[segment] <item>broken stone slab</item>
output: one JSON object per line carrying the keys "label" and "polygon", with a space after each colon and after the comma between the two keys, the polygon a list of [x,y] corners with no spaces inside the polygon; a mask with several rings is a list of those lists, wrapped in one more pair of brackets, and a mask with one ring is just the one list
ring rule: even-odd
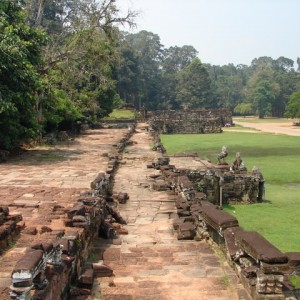
{"label": "broken stone slab", "polygon": [[48,226],[42,226],[40,230],[40,234],[47,233],[48,232],[52,232],[52,228]]}
{"label": "broken stone slab", "polygon": [[244,232],[243,228],[241,227],[234,227],[230,228],[227,228],[224,232],[224,238],[226,246],[228,253],[232,260],[234,258],[236,254],[240,249],[237,245],[235,241],[235,238],[236,240],[235,234],[240,231]]}
{"label": "broken stone slab", "polygon": [[160,157],[159,159],[158,157],[157,163],[161,166],[169,165],[170,159],[169,157]]}
{"label": "broken stone slab", "polygon": [[100,172],[97,176],[91,183],[90,185],[91,189],[101,189],[103,185],[104,186],[106,181],[106,177],[104,172]]}
{"label": "broken stone slab", "polygon": [[127,224],[126,220],[124,219],[116,209],[111,206],[107,204],[106,207],[106,208],[108,212],[108,214],[109,214],[119,223],[125,225]]}
{"label": "broken stone slab", "polygon": [[46,261],[44,257],[44,251],[40,250],[31,250],[24,255],[17,263],[14,268],[12,272],[12,284],[13,288],[11,289],[22,287],[33,287],[33,279],[41,272],[45,270],[46,266]]}
{"label": "broken stone slab", "polygon": [[70,290],[70,296],[71,298],[69,299],[76,299],[78,300],[78,297],[84,296],[88,296],[91,295],[91,290],[89,289],[84,288],[72,287]]}
{"label": "broken stone slab", "polygon": [[119,203],[124,204],[126,203],[129,198],[129,197],[128,193],[122,192],[121,192],[116,196],[118,197],[116,197]]}
{"label": "broken stone slab", "polygon": [[68,219],[72,219],[74,215],[80,215],[84,216],[85,214],[85,208],[83,203],[79,203],[75,204],[71,209],[69,209],[67,213]]}
{"label": "broken stone slab", "polygon": [[36,227],[26,227],[23,231],[23,233],[31,235],[37,235],[38,233],[38,231]]}
{"label": "broken stone slab", "polygon": [[116,231],[118,235],[128,235],[129,231],[128,233],[128,230],[122,227],[120,229],[119,227]]}
{"label": "broken stone slab", "polygon": [[257,232],[236,232],[236,242],[241,249],[250,256],[254,258],[256,261],[260,261],[269,264],[286,264],[288,261],[288,257],[285,255],[277,248]]}
{"label": "broken stone slab", "polygon": [[114,228],[113,227],[109,222],[103,221],[100,226],[99,233],[101,236],[107,239],[111,239],[115,237],[116,233]]}
{"label": "broken stone slab", "polygon": [[89,268],[85,270],[84,271],[79,277],[78,280],[78,286],[83,288],[87,288],[91,289],[93,285],[94,279],[94,270],[93,268]]}
{"label": "broken stone slab", "polygon": [[284,254],[288,257],[290,269],[290,274],[296,275],[300,276],[300,252],[289,252]]}
{"label": "broken stone slab", "polygon": [[193,184],[192,183],[188,177],[186,176],[178,176],[177,179],[177,185],[181,187],[181,189],[186,188],[184,189],[189,189],[193,190],[194,188]]}
{"label": "broken stone slab", "polygon": [[13,221],[17,222],[22,221],[23,217],[22,218],[22,214],[17,213],[15,214],[10,214],[6,216],[6,221]]}
{"label": "broken stone slab", "polygon": [[78,223],[83,222],[87,222],[87,220],[85,216],[79,215],[75,215],[72,219],[73,222],[80,222]]}
{"label": "broken stone slab", "polygon": [[189,209],[178,209],[177,212],[178,216],[181,217],[186,217],[191,216],[191,211],[190,213]]}
{"label": "broken stone slab", "polygon": [[179,209],[188,210],[190,206],[189,202],[186,200],[180,197],[179,196],[175,203],[176,208]]}
{"label": "broken stone slab", "polygon": [[100,263],[93,263],[92,266],[93,266],[94,274],[95,277],[109,277],[113,276],[113,269],[108,266],[105,265]]}
{"label": "broken stone slab", "polygon": [[0,213],[3,213],[4,216],[8,216],[9,214],[9,207],[7,206],[0,206]]}
{"label": "broken stone slab", "polygon": [[260,268],[264,273],[265,274],[275,274],[280,275],[289,274],[290,272],[290,267],[288,263],[274,264],[269,264],[261,261],[260,264]]}
{"label": "broken stone slab", "polygon": [[218,209],[217,209],[213,206],[206,205],[208,206],[202,206],[202,210],[201,214],[203,219],[206,224],[210,226],[215,230],[222,236],[224,231],[226,228],[235,227],[239,226],[238,221],[235,217],[232,216],[228,213],[222,210]]}
{"label": "broken stone slab", "polygon": [[159,180],[155,181],[152,185],[151,188],[156,191],[165,191],[169,189],[169,188],[165,182],[164,180]]}
{"label": "broken stone slab", "polygon": [[191,222],[183,222],[185,223],[178,224],[177,235],[177,239],[180,240],[190,240],[194,239],[194,238],[196,234],[196,225]]}
{"label": "broken stone slab", "polygon": [[76,243],[72,240],[69,240],[65,238],[61,238],[60,240],[54,242],[53,245],[54,247],[58,247],[59,246],[62,252],[63,253],[61,254],[72,255],[74,254],[76,249],[75,244]]}

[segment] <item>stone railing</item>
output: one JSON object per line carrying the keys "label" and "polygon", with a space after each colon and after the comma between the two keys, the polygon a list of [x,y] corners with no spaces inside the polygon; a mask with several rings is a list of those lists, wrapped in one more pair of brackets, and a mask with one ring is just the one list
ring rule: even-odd
{"label": "stone railing", "polygon": [[[173,226],[179,240],[185,239],[206,240],[211,240],[219,246],[236,272],[252,299],[259,300],[268,299],[277,300],[288,299],[292,300],[299,299],[299,290],[296,290],[289,281],[289,276],[294,275],[300,276],[300,252],[288,253],[283,253],[258,233],[256,232],[247,232],[240,227],[237,219],[233,216],[221,209],[219,205],[212,204],[215,200],[207,189],[202,192],[197,192],[195,185],[196,179],[205,176],[206,172],[202,171],[198,173],[194,171],[184,170],[177,170],[174,166],[169,164],[169,157],[164,157],[152,164],[152,167],[161,170],[161,176],[156,178],[159,184],[153,183],[153,186],[159,185],[160,189],[173,190],[178,196],[176,203],[178,219],[174,221]],[[263,178],[255,174],[252,181],[259,189],[259,183]],[[238,180],[248,181],[251,175],[246,175],[244,177],[239,174]],[[236,177],[232,173],[232,190],[234,190]],[[259,195],[259,191],[256,189],[255,196]],[[244,194],[239,191],[237,195]],[[161,182],[164,178],[164,184]],[[213,176],[211,172],[209,176]]]}

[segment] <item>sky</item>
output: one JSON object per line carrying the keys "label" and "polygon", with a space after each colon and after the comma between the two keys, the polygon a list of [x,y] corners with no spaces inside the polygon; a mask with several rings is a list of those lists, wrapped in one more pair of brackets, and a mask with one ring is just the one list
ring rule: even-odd
{"label": "sky", "polygon": [[299,23],[300,13],[300,0],[119,0],[115,4],[124,12],[130,9],[139,12],[139,16],[135,19],[137,26],[134,30],[124,29],[132,33],[145,30],[159,35],[161,43],[167,48],[173,46],[192,45],[199,53],[198,55],[202,62],[217,65],[225,65],[231,63],[235,65],[241,64],[250,65],[253,59],[263,56],[269,56],[276,59],[282,55],[295,61],[300,55],[300,27]]}

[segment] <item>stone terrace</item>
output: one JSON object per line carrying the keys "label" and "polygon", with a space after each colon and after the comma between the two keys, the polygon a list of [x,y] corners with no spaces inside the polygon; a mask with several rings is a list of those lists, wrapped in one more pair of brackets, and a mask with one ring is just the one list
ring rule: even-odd
{"label": "stone terrace", "polygon": [[[156,170],[147,169],[147,165],[159,157],[159,153],[151,151],[152,140],[146,129],[145,124],[139,124],[136,133],[131,139],[131,146],[126,147],[115,178],[114,193],[124,192],[129,194],[128,204],[119,204],[118,209],[129,224],[119,231],[119,238],[112,240],[106,240],[99,238],[94,241],[92,252],[96,264],[99,260],[112,269],[115,276],[95,279],[94,296],[87,296],[83,299],[171,299],[242,300],[247,298],[235,274],[225,261],[218,257],[207,242],[187,241],[178,241],[172,225],[176,216],[175,201],[177,196],[170,191],[155,191],[151,188],[155,182],[152,178]],[[58,234],[65,229],[64,219],[66,209],[72,208],[81,193],[90,190],[90,184],[99,172],[107,170],[108,166],[107,154],[116,150],[113,146],[123,137],[128,129],[104,129],[89,131],[67,144],[46,148],[42,147],[31,150],[19,157],[0,165],[0,206],[8,206],[10,215],[15,216],[22,213],[23,221],[18,223],[22,229],[21,234],[8,241],[8,247],[2,254],[0,258],[0,300],[9,300],[9,287],[11,283],[11,273],[17,262],[30,246],[48,234]],[[187,161],[187,165],[194,165],[196,161]],[[179,157],[175,163],[179,163]]]}
{"label": "stone terrace", "polygon": [[[45,231],[54,230],[60,230],[64,228],[63,218],[65,214],[62,208],[71,208],[79,195],[83,191],[90,190],[90,184],[101,170],[105,172],[108,165],[108,160],[105,154],[111,151],[113,146],[123,135],[128,129],[105,129],[89,131],[67,144],[50,147],[39,147],[28,151],[22,155],[5,163],[0,164],[0,206],[8,206],[10,215],[22,214],[25,226],[20,235],[16,236],[16,241],[12,240],[8,243],[9,248],[0,256],[0,300],[9,299],[9,287],[11,283],[11,273],[16,263],[31,244],[40,239]],[[58,207],[55,213],[53,207]],[[4,250],[2,246],[0,250]]]}
{"label": "stone terrace", "polygon": [[[94,288],[94,299],[114,300],[139,299],[164,299],[168,300],[177,299],[191,300],[195,299],[210,300],[248,299],[240,285],[234,272],[227,264],[224,259],[220,259],[214,252],[209,244],[204,241],[178,241],[173,228],[173,219],[177,218],[175,203],[176,195],[169,191],[156,191],[151,188],[155,181],[151,178],[160,172],[151,169],[147,169],[147,165],[156,160],[159,154],[150,150],[152,139],[141,123],[139,124],[135,135],[131,138],[133,145],[126,148],[121,164],[115,177],[114,193],[125,192],[129,194],[129,199],[126,204],[119,204],[118,208],[123,217],[127,220],[127,235],[121,235],[118,240],[104,240],[100,238],[95,241],[93,252],[100,258],[99,262],[113,269],[114,277],[97,278],[98,284]],[[192,158],[172,158],[171,162],[179,165],[185,160],[187,166],[202,165],[202,161],[197,161]]]}

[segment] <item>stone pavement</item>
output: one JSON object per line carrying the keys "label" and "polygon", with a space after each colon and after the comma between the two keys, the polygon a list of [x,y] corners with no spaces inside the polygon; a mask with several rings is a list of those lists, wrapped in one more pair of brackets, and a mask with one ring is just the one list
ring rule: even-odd
{"label": "stone pavement", "polygon": [[118,299],[123,300],[129,299],[144,300],[156,299],[177,300],[181,299],[190,300],[224,300],[247,299],[235,274],[223,258],[215,253],[207,242],[187,241],[178,241],[172,227],[173,220],[177,217],[174,201],[177,197],[170,191],[155,191],[151,189],[152,180],[149,176],[157,171],[153,169],[147,169],[146,165],[157,159],[158,153],[151,151],[151,137],[140,123],[137,128],[137,133],[131,138],[133,145],[126,148],[121,164],[115,177],[114,193],[124,192],[128,193],[130,198],[127,203],[118,205],[119,211],[127,221],[128,235],[122,235],[119,239],[110,241],[98,238],[94,244],[93,252],[97,258],[103,259],[103,263],[113,269],[114,277],[98,278],[94,291],[94,299],[114,300]]}
{"label": "stone pavement", "polygon": [[90,189],[90,184],[101,170],[105,172],[108,165],[107,153],[111,151],[113,144],[117,143],[128,129],[105,129],[101,130],[89,130],[67,144],[63,144],[50,147],[39,147],[29,150],[20,156],[5,163],[0,164],[0,206],[8,206],[11,214],[22,214],[25,227],[23,231],[11,241],[8,249],[0,249],[0,289],[0,300],[9,299],[9,288],[11,281],[11,272],[16,263],[28,247],[40,239],[45,232],[53,231],[53,233],[64,230],[64,224],[65,210],[73,206],[81,192]]}

